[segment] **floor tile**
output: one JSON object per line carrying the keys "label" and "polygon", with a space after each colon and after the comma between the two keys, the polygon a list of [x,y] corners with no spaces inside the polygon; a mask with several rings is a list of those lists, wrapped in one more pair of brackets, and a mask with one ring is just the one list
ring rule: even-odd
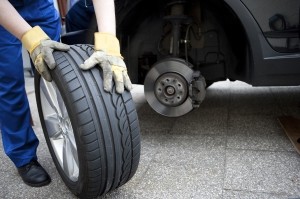
{"label": "floor tile", "polygon": [[226,174],[224,186],[224,189],[229,190],[238,190],[252,192],[260,192],[282,194],[300,195],[300,157],[297,153],[291,152],[269,152],[263,151],[241,150],[227,150],[226,157]]}

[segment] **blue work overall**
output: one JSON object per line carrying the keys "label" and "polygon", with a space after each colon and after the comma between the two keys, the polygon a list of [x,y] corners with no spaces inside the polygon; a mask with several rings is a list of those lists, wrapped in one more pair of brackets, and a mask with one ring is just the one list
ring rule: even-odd
{"label": "blue work overall", "polygon": [[[29,105],[25,89],[24,80],[24,75],[22,59],[21,42],[1,26],[0,27],[0,108],[0,125],[4,150],[8,157],[12,160],[16,167],[20,167],[30,162],[30,160],[37,160],[36,151],[39,142],[31,126]],[[51,39],[58,41],[60,36],[60,31],[61,29],[59,16],[53,4],[53,0],[9,0],[23,18],[33,27],[38,25],[44,30]]]}

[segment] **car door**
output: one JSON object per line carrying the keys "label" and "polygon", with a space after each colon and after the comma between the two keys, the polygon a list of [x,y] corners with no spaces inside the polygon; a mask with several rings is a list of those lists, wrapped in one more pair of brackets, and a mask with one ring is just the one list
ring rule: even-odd
{"label": "car door", "polygon": [[253,85],[261,86],[276,85],[300,85],[300,36],[299,32],[300,4],[300,0],[290,0],[286,1],[282,0],[225,0],[237,14],[243,25],[246,30],[251,50],[251,55],[253,59],[251,73]]}

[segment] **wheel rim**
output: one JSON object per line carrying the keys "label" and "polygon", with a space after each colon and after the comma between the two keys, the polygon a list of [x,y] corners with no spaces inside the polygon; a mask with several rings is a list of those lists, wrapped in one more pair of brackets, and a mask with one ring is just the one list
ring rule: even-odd
{"label": "wheel rim", "polygon": [[77,148],[73,129],[71,123],[65,104],[59,91],[54,81],[48,82],[41,78],[40,83],[40,91],[41,103],[43,115],[48,137],[52,146],[54,153],[63,171],[68,177],[72,181],[77,181],[79,174],[79,166]]}

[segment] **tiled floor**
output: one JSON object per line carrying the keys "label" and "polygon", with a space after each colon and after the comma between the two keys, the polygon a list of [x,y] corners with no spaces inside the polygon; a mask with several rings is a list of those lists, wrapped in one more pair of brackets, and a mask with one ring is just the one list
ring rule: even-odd
{"label": "tiled floor", "polygon": [[[207,96],[201,107],[184,116],[177,118],[169,118],[159,115],[148,106],[143,95],[143,87],[136,85],[132,93],[138,109],[142,139],[142,150],[140,164],[137,172],[133,179],[123,186],[105,196],[105,198],[136,198],[140,199],[149,198],[200,198],[207,199],[226,198],[230,199],[241,198],[273,199],[292,198],[300,198],[300,155],[296,153],[292,145],[277,121],[277,117],[283,115],[291,115],[300,118],[300,87],[265,87],[255,88],[241,82],[232,82],[227,81],[213,84],[207,91]],[[74,198],[62,182],[52,162],[42,134],[34,99],[33,82],[31,78],[26,78],[27,86],[33,117],[36,124],[34,128],[41,141],[38,152],[41,162],[52,176],[53,181],[49,186],[41,188],[31,188],[21,183],[16,171],[4,154],[1,146],[0,153],[1,162],[0,171],[0,198]]]}

